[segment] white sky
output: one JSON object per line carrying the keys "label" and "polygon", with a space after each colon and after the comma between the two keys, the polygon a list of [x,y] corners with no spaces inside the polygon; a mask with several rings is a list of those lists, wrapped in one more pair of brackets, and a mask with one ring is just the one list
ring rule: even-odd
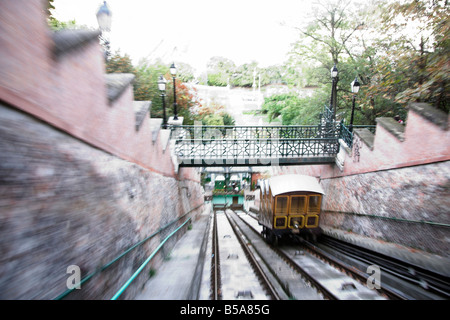
{"label": "white sky", "polygon": [[[200,72],[206,68],[206,64],[212,56],[222,56],[233,60],[236,65],[257,61],[260,67],[283,63],[291,43],[298,39],[298,33],[292,28],[279,25],[282,21],[289,25],[298,25],[309,9],[311,0],[164,0],[111,0],[107,1],[112,13],[111,47],[113,54],[119,47],[122,53],[128,53],[136,64],[140,58],[148,57],[152,60],[159,57],[168,63],[174,60],[188,63]],[[99,0],[54,0],[53,16],[61,21],[76,20],[77,24],[98,28],[96,13],[103,1]]]}

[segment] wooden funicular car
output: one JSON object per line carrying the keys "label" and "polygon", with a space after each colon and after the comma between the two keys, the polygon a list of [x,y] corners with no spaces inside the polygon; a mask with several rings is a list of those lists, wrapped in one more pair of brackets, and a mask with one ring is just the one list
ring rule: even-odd
{"label": "wooden funicular car", "polygon": [[302,235],[310,235],[314,240],[320,234],[319,221],[321,209],[321,204],[324,191],[315,177],[292,174],[273,177],[260,182],[260,195],[259,224],[263,226],[263,235],[269,243],[277,243],[279,239],[285,236]]}

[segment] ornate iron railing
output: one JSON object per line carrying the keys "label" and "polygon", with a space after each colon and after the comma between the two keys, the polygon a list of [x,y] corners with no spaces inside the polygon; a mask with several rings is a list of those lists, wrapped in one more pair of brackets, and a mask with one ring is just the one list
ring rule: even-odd
{"label": "ornate iron railing", "polygon": [[264,165],[293,164],[301,162],[314,163],[331,163],[339,150],[338,138],[339,134],[339,128],[330,128],[326,126],[319,125],[317,126],[193,126],[172,126],[172,138],[175,142],[175,153],[181,166],[226,165]]}
{"label": "ornate iron railing", "polygon": [[330,137],[337,137],[339,134],[339,127],[332,127],[325,124],[319,124],[321,125],[309,126],[194,126],[187,125],[177,126],[170,126],[172,139],[180,140],[187,139],[232,139],[302,139]]}
{"label": "ornate iron railing", "polygon": [[326,105],[318,125],[302,126],[212,126],[194,125],[168,126],[171,130],[171,138],[175,145],[175,153],[181,166],[202,166],[241,165],[264,165],[314,163],[332,163],[339,150],[338,139],[343,139],[348,146],[352,148],[353,134],[342,122],[338,123],[334,121],[332,112]]}
{"label": "ornate iron railing", "polygon": [[353,140],[353,132],[350,131],[349,128],[348,129],[342,121],[339,125],[340,125],[340,136],[342,140],[346,143],[348,147],[352,148]]}
{"label": "ornate iron railing", "polygon": [[[342,122],[339,124],[340,130],[340,138],[346,143],[348,147],[352,148],[353,144],[353,131]],[[374,134],[375,134],[376,129],[376,125],[353,125],[353,130],[366,128],[367,129]]]}

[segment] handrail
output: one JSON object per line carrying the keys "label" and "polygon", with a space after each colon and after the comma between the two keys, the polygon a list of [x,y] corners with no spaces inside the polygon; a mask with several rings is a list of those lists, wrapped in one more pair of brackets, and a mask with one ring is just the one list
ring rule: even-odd
{"label": "handrail", "polygon": [[158,252],[169,238],[170,238],[188,222],[192,219],[190,218],[189,217],[186,221],[175,230],[166,237],[152,253],[127,281],[111,299],[112,300],[117,300],[117,299],[140,273],[150,261]]}
{"label": "handrail", "polygon": [[65,291],[61,294],[52,300],[61,300],[73,291],[74,291],[77,286],[83,284],[89,280],[94,276],[105,270],[113,264],[119,260],[134,249],[138,247],[169,227],[176,222],[183,218],[190,213],[204,205],[204,202],[198,206],[190,210],[178,218],[170,222],[157,230],[144,239],[133,245],[125,251],[115,258],[109,262],[93,272],[81,280],[79,284],[75,285],[73,289],[69,289]]}
{"label": "handrail", "polygon": [[340,124],[340,131],[341,129],[340,135],[349,148],[352,148],[353,142],[353,132],[348,129],[342,121]]}

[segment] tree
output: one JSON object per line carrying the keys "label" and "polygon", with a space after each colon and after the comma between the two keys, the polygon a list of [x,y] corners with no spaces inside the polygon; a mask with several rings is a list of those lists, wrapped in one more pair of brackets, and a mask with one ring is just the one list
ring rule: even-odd
{"label": "tree", "polygon": [[[163,107],[162,98],[157,83],[160,75],[164,76],[167,82],[165,94],[166,112],[167,116],[173,115],[173,104],[174,100],[173,91],[173,82],[169,66],[158,59],[152,63],[146,60],[140,61],[139,65],[135,67],[132,63],[131,58],[126,54],[122,55],[118,50],[106,63],[106,69],[108,73],[132,73],[136,76],[133,85],[134,100],[139,101],[152,101],[151,116],[154,118],[162,118],[163,114]],[[188,77],[188,64],[176,64],[182,66],[181,70],[186,70],[179,73],[184,75],[177,79],[176,83],[177,105],[177,111],[178,115],[184,118],[183,124],[193,124],[195,119],[193,109],[202,105],[195,94],[195,89],[188,87],[183,81],[184,77]]]}
{"label": "tree", "polygon": [[207,64],[207,70],[208,68],[207,79],[208,85],[217,86],[226,86],[229,84],[230,78],[234,72],[235,66],[234,62],[232,60],[222,57],[216,56],[211,58]]}
{"label": "tree", "polygon": [[270,97],[266,97],[262,109],[263,113],[267,113],[270,122],[281,116],[282,124],[285,125],[308,125],[317,124],[319,120],[319,116],[322,109],[317,107],[324,104],[322,102],[328,98],[328,95],[320,91],[312,97],[302,98],[293,93],[276,95]]}
{"label": "tree", "polygon": [[191,81],[194,80],[194,68],[190,65],[186,63],[182,62],[176,62],[177,72],[177,79],[178,79],[182,82],[186,83]]}
{"label": "tree", "polygon": [[314,7],[313,14],[310,19],[306,19],[304,24],[296,28],[300,35],[300,40],[293,44],[289,62],[291,69],[300,69],[295,73],[301,75],[304,79],[304,83],[319,87],[316,93],[321,104],[316,106],[316,113],[323,109],[325,93],[331,94],[332,81],[329,70],[336,64],[339,70],[337,94],[334,98],[333,104],[336,108],[338,114],[344,115],[351,106],[351,102],[347,97],[350,91],[350,83],[359,72],[359,66],[351,55],[355,45],[354,40],[361,32],[366,23],[359,7],[355,10],[350,1],[318,1]]}
{"label": "tree", "polygon": [[372,95],[379,95],[386,99],[404,106],[409,102],[427,102],[447,112],[449,111],[450,85],[449,79],[450,75],[450,13],[448,1],[428,0],[407,0],[394,2],[386,6],[381,16],[380,33],[385,35],[379,42],[379,46],[384,49],[383,54],[374,66],[375,79],[369,89]]}
{"label": "tree", "polygon": [[85,26],[79,26],[74,19],[66,22],[63,22],[58,20],[54,17],[52,12],[55,8],[53,4],[53,0],[46,0],[46,5],[45,12],[47,16],[47,22],[51,30],[56,31],[64,29],[81,29],[79,28],[87,29],[87,27]]}
{"label": "tree", "polygon": [[226,112],[224,106],[214,101],[213,101],[208,105],[204,105],[200,106],[197,110],[196,120],[201,121],[203,125],[234,125],[235,121],[231,115]]}
{"label": "tree", "polygon": [[121,54],[119,49],[114,55],[107,60],[106,65],[106,72],[109,73],[131,73],[135,75],[136,75],[137,72],[135,67],[133,66],[132,61],[129,55],[128,54],[122,55]]}

